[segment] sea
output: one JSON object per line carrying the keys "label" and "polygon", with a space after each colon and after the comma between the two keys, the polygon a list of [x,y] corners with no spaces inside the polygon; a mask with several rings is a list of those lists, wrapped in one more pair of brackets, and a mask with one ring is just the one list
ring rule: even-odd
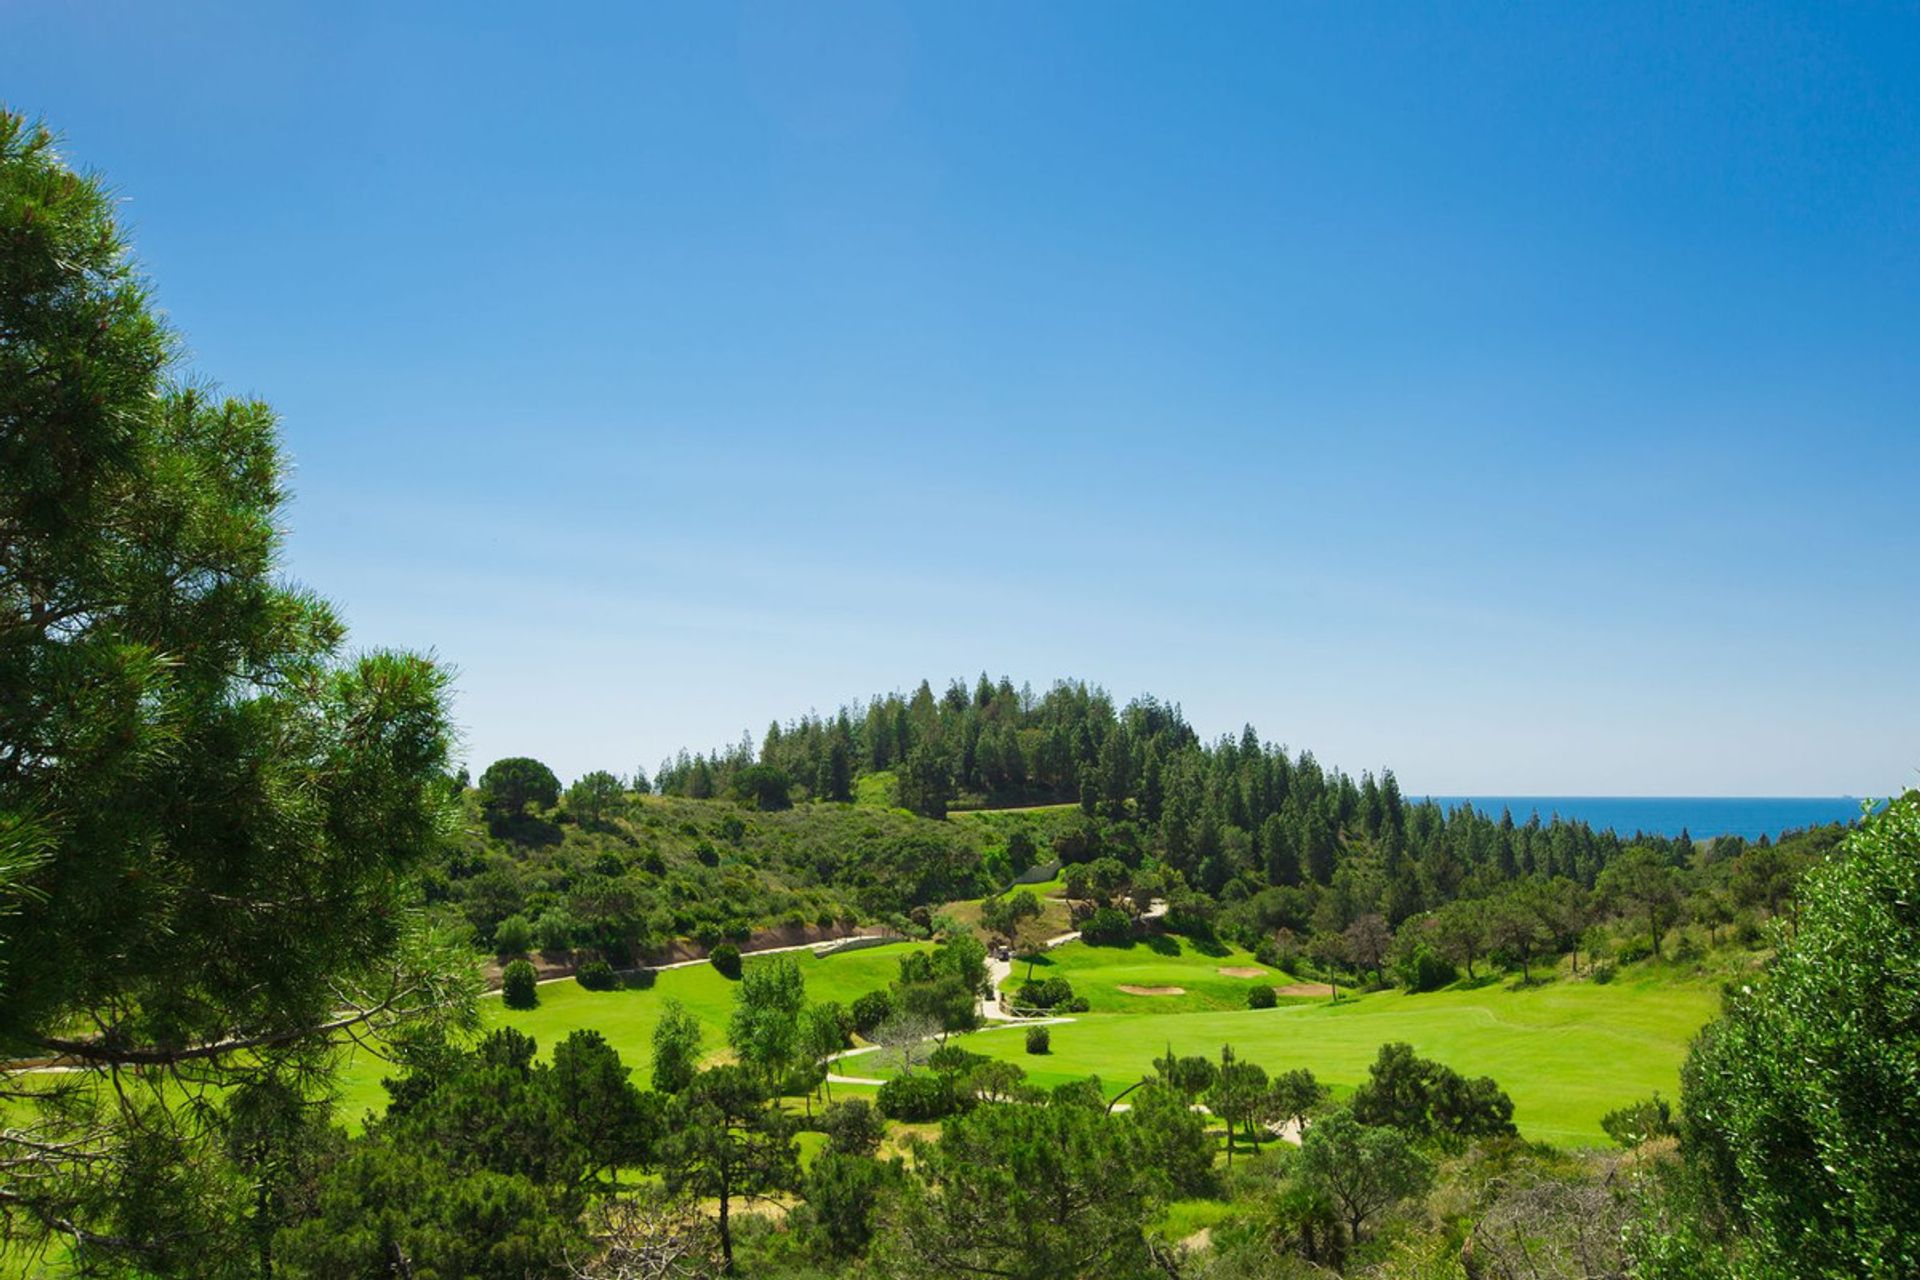
{"label": "sea", "polygon": [[1610,828],[1623,835],[1639,833],[1676,837],[1684,830],[1695,839],[1731,834],[1754,840],[1763,834],[1776,838],[1784,831],[1860,819],[1864,801],[1855,797],[1484,796],[1432,796],[1445,809],[1467,804],[1497,819],[1503,810],[1510,810],[1516,823],[1523,824],[1536,812],[1544,824],[1556,816],[1571,821],[1582,821],[1599,831]]}

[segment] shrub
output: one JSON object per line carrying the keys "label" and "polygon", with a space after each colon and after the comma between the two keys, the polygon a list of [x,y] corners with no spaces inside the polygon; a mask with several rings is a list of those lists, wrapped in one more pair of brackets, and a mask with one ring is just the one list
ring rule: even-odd
{"label": "shrub", "polygon": [[1277,1003],[1277,997],[1273,987],[1263,984],[1259,984],[1250,988],[1247,993],[1247,1006],[1251,1009],[1270,1009],[1275,1007]]}
{"label": "shrub", "polygon": [[1396,977],[1409,991],[1426,992],[1437,990],[1457,978],[1455,966],[1423,942],[1416,945],[1395,964]]}
{"label": "shrub", "polygon": [[1050,1053],[1050,1029],[1045,1026],[1032,1026],[1027,1029],[1025,1036],[1025,1046],[1027,1054],[1042,1055]]}
{"label": "shrub", "polygon": [[829,1148],[835,1152],[848,1155],[871,1156],[877,1151],[885,1132],[881,1118],[870,1103],[862,1098],[831,1103],[820,1116],[820,1128],[827,1138]]}
{"label": "shrub", "polygon": [[606,959],[594,959],[581,964],[576,973],[576,980],[580,986],[588,990],[601,991],[613,990],[618,984],[618,979],[611,964]]}
{"label": "shrub", "polygon": [[988,1060],[985,1055],[974,1053],[956,1044],[947,1044],[935,1049],[929,1056],[927,1065],[936,1072],[951,1075],[962,1075]]}
{"label": "shrub", "polygon": [[738,946],[730,942],[723,942],[713,947],[709,955],[711,966],[724,977],[730,980],[739,980],[742,972],[742,957]]}
{"label": "shrub", "polygon": [[889,992],[881,988],[856,998],[850,1009],[854,1030],[864,1038],[870,1039],[877,1028],[893,1014],[893,1002]]}
{"label": "shrub", "polygon": [[1111,907],[1102,907],[1093,912],[1081,929],[1081,940],[1089,945],[1104,946],[1119,946],[1131,939],[1133,932],[1133,922],[1126,913]]}
{"label": "shrub", "polygon": [[1612,981],[1616,972],[1615,965],[1610,961],[1601,961],[1591,967],[1591,977],[1594,982],[1601,985],[1606,985]]}
{"label": "shrub", "polygon": [[1607,1113],[1601,1120],[1601,1128],[1621,1147],[1630,1150],[1653,1138],[1673,1136],[1677,1133],[1670,1104],[1656,1092],[1652,1096]]}
{"label": "shrub", "polygon": [[531,926],[524,916],[516,913],[500,921],[494,932],[494,944],[497,955],[518,955],[527,951],[532,944],[533,938]]}
{"label": "shrub", "polygon": [[1075,997],[1065,1003],[1064,1007],[1068,1012],[1077,1013],[1085,1013],[1090,1011],[1090,1003],[1086,997]]}
{"label": "shrub", "polygon": [[540,916],[533,926],[534,941],[542,951],[561,952],[571,949],[579,924],[563,910],[549,909]]}
{"label": "shrub", "polygon": [[538,1000],[536,971],[531,963],[523,959],[517,959],[508,964],[503,973],[502,987],[503,999],[508,1008],[529,1009],[537,1006]]}
{"label": "shrub", "polygon": [[881,1114],[890,1119],[908,1122],[925,1122],[942,1119],[957,1110],[958,1099],[950,1076],[932,1073],[894,1077],[878,1089],[877,1104]]}
{"label": "shrub", "polygon": [[1652,953],[1651,945],[1646,937],[1635,937],[1620,944],[1616,951],[1616,960],[1619,965],[1628,965],[1642,961],[1650,957]]}
{"label": "shrub", "polygon": [[1022,1008],[1051,1009],[1074,998],[1070,982],[1060,977],[1050,977],[1025,983],[1018,991],[1014,1003]]}
{"label": "shrub", "polygon": [[716,867],[720,860],[718,851],[711,842],[702,838],[697,844],[694,851],[697,859],[702,865],[709,867]]}

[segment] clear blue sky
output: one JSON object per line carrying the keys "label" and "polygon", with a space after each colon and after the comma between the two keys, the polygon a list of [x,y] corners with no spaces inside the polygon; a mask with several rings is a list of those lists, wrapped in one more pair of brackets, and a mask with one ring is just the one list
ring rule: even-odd
{"label": "clear blue sky", "polygon": [[0,4],[0,96],[63,130],[69,154],[119,186],[144,259],[201,372],[277,405],[298,470],[288,569],[341,604],[359,643],[430,647],[457,666],[469,759],[533,753],[564,775],[644,764],[851,697],[984,668],[1041,686],[1064,674],[1179,700],[1202,733],[1256,728],[1353,770],[1390,765],[1412,793],[1879,794],[1917,779],[1920,729],[1920,13],[1911,6],[882,5],[54,4]]}

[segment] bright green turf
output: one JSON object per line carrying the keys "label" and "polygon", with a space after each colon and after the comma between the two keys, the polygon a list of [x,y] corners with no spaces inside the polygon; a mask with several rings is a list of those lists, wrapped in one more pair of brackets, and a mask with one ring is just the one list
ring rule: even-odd
{"label": "bright green turf", "polygon": [[[571,979],[540,984],[538,1006],[530,1010],[509,1010],[493,995],[481,1002],[486,1027],[512,1025],[535,1039],[543,1057],[573,1029],[598,1029],[634,1071],[634,1080],[644,1086],[650,1077],[651,1035],[667,996],[678,998],[704,1025],[706,1050],[713,1055],[725,1049],[725,1029],[737,985],[706,964],[660,971],[651,987],[592,993]],[[900,955],[927,944],[894,943],[821,958],[805,951],[786,953],[801,965],[809,1001],[851,1003],[856,997],[889,984],[897,975]],[[386,1097],[378,1082],[394,1068],[370,1055],[359,1055],[343,1071],[340,1115],[356,1125],[365,1111],[384,1109]],[[772,957],[746,957],[747,967],[767,963]]]}
{"label": "bright green turf", "polygon": [[[1054,949],[1032,969],[1035,980],[1056,975],[1070,980],[1076,996],[1087,997],[1092,1012],[1163,1014],[1246,1009],[1248,990],[1257,985],[1283,985],[1296,981],[1289,974],[1263,966],[1245,949],[1222,947],[1218,956],[1202,953],[1188,940],[1167,934],[1136,942],[1130,947],[1096,947],[1075,942]],[[1117,990],[1121,984],[1142,987],[1179,987],[1186,993],[1178,996],[1143,996]],[[1259,968],[1266,976],[1259,980],[1221,975],[1223,968]],[[1027,974],[1027,965],[1016,962],[1010,989],[1017,989]]]}
{"label": "bright green turf", "polygon": [[1597,1145],[1605,1140],[1598,1121],[1607,1111],[1656,1090],[1676,1097],[1679,1068],[1693,1034],[1716,1012],[1717,992],[1711,983],[1653,977],[1604,985],[1563,981],[1520,990],[1496,985],[1419,995],[1388,991],[1339,1002],[1297,1002],[1274,1010],[1153,1015],[1092,1014],[1051,1028],[1052,1053],[1044,1057],[1026,1055],[1020,1029],[987,1030],[966,1038],[967,1048],[1023,1065],[1032,1083],[1047,1086],[1097,1073],[1112,1093],[1138,1079],[1169,1043],[1177,1053],[1216,1056],[1224,1043],[1271,1072],[1305,1066],[1339,1090],[1361,1082],[1381,1043],[1398,1040],[1469,1075],[1490,1075],[1515,1099],[1515,1121],[1526,1136],[1566,1146]]}

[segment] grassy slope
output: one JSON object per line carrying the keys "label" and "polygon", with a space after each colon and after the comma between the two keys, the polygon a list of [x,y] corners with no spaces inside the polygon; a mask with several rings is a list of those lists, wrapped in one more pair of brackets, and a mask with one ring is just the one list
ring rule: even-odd
{"label": "grassy slope", "polygon": [[1049,1085],[1098,1073],[1113,1092],[1134,1080],[1169,1043],[1177,1053],[1216,1056],[1224,1043],[1271,1072],[1305,1066],[1340,1090],[1361,1082],[1380,1044],[1399,1039],[1469,1075],[1491,1074],[1516,1100],[1516,1122],[1526,1136],[1567,1146],[1603,1143],[1599,1120],[1607,1111],[1656,1089],[1675,1097],[1680,1063],[1693,1035],[1717,1010],[1717,988],[1710,982],[1652,974],[1619,979],[1609,985],[1561,981],[1521,990],[1495,985],[1418,995],[1390,991],[1339,1002],[1297,1002],[1269,1011],[1089,1015],[1052,1029],[1052,1053],[1043,1059],[1027,1055],[1020,1037],[992,1032],[969,1038],[968,1048],[1022,1064],[1036,1084]]}
{"label": "grassy slope", "polygon": [[[1094,947],[1074,942],[1056,949],[1032,968],[1035,980],[1058,975],[1071,981],[1076,995],[1087,997],[1093,1013],[1126,1013],[1158,1015],[1216,1010],[1245,1010],[1248,990],[1258,984],[1281,985],[1295,981],[1289,974],[1262,966],[1244,948],[1222,947],[1217,955],[1201,953],[1187,940],[1163,935],[1151,945],[1143,941],[1126,948]],[[1142,987],[1180,987],[1186,993],[1178,996],[1142,996],[1117,990],[1121,984]],[[1265,976],[1259,979],[1223,976],[1221,968],[1259,968]],[[1013,975],[1015,988],[1025,978],[1027,967],[1016,962]]]}
{"label": "grassy slope", "polygon": [[[667,997],[677,998],[702,1022],[709,1056],[722,1056],[726,1047],[725,1030],[736,986],[706,963],[660,972],[651,988],[592,993],[570,979],[541,984],[539,1006],[530,1010],[508,1010],[495,995],[487,998],[482,1005],[487,1027],[511,1025],[536,1039],[543,1059],[557,1042],[577,1027],[599,1030],[634,1071],[634,1079],[644,1086],[650,1077],[651,1036]],[[847,1005],[865,992],[884,987],[897,975],[899,956],[926,944],[897,943],[821,958],[806,952],[787,953],[800,964],[810,1002],[837,1001]],[[386,1097],[378,1082],[393,1068],[367,1055],[350,1062],[343,1079],[341,1118],[357,1123],[365,1111],[384,1109]],[[772,957],[749,958],[747,966],[769,963]]]}

